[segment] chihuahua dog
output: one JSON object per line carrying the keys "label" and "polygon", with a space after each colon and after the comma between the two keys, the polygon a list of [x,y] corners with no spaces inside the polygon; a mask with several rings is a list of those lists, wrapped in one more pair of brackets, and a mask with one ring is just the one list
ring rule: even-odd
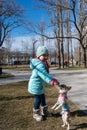
{"label": "chihuahua dog", "polygon": [[62,127],[65,127],[63,126],[67,125],[67,130],[70,130],[70,124],[69,120],[70,114],[70,108],[68,104],[68,99],[67,95],[68,91],[72,88],[70,87],[69,87],[64,84],[62,84],[62,86],[61,84],[59,88],[58,86],[59,94],[59,96],[57,101],[56,104],[51,108],[55,110],[56,110],[60,108],[61,106],[62,108],[62,113],[61,111],[63,123]]}

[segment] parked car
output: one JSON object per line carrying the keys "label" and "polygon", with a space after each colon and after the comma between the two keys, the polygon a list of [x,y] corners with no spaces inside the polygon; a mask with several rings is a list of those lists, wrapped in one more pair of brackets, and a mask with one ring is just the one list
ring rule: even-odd
{"label": "parked car", "polygon": [[52,61],[51,64],[52,65],[56,65],[58,63],[56,61]]}

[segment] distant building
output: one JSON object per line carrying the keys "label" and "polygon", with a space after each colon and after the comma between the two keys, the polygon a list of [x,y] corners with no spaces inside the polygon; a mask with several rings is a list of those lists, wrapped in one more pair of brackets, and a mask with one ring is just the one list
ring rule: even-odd
{"label": "distant building", "polygon": [[29,61],[30,57],[28,53],[20,52],[9,52],[6,48],[2,47],[1,49],[0,47],[0,62],[1,60],[2,64],[7,64],[5,65],[11,64],[9,65],[16,64],[29,64]]}

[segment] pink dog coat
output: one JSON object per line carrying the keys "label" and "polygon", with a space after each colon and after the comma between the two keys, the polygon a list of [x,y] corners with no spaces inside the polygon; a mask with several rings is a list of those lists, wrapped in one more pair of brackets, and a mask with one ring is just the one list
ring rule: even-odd
{"label": "pink dog coat", "polygon": [[66,100],[67,100],[67,94],[65,93],[60,93],[58,100],[62,105],[62,110],[65,111],[69,111],[70,109]]}

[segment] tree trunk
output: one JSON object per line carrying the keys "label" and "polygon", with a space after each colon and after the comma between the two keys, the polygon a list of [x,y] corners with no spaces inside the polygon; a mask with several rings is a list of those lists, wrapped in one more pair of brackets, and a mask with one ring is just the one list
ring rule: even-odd
{"label": "tree trunk", "polygon": [[84,67],[86,68],[87,67],[86,58],[86,48],[84,48]]}
{"label": "tree trunk", "polygon": [[[60,18],[59,25],[59,29],[60,37],[63,37],[63,28],[62,17],[62,8],[60,6],[59,15],[59,20]],[[64,53],[63,42],[63,38],[62,38],[60,42],[61,46],[61,67],[65,68],[64,67]],[[61,0],[60,3],[61,5]]]}
{"label": "tree trunk", "polygon": [[57,56],[58,60],[59,68],[61,68],[61,61],[60,48],[60,42],[58,38],[57,40],[57,45],[58,45],[57,49],[58,53],[57,51]]}

